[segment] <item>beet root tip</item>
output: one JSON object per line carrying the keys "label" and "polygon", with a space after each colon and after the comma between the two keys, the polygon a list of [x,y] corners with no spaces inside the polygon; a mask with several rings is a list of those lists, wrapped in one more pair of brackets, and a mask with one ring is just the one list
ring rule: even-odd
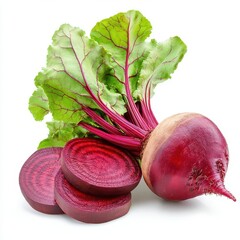
{"label": "beet root tip", "polygon": [[214,193],[218,195],[221,195],[226,197],[234,201],[235,202],[236,202],[236,198],[227,190],[223,184],[219,185],[213,188],[212,191]]}

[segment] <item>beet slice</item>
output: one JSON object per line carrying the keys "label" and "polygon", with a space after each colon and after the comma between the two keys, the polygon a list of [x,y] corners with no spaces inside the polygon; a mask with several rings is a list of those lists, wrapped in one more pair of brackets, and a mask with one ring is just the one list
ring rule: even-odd
{"label": "beet slice", "polygon": [[124,215],[129,211],[131,204],[131,193],[119,196],[111,197],[101,197],[95,196],[81,192],[68,182],[64,176],[64,175],[61,169],[56,175],[55,182],[55,198],[58,204],[65,213],[69,216],[77,220],[88,223],[101,223],[116,219]]}
{"label": "beet slice", "polygon": [[141,170],[137,161],[128,153],[120,149],[101,139],[89,138],[82,138],[78,139],[73,139],[66,144],[62,152],[61,163],[63,172],[68,181],[81,191],[90,194],[101,196],[115,196],[128,193],[137,186],[141,178]]}
{"label": "beet slice", "polygon": [[62,148],[55,147],[53,148],[47,148],[38,150],[31,155],[24,164],[21,169],[19,176],[19,182],[22,193],[25,198],[32,208],[36,210],[44,213],[53,214],[59,214],[63,212],[57,204],[54,197],[54,185],[55,177],[60,168],[60,159]]}

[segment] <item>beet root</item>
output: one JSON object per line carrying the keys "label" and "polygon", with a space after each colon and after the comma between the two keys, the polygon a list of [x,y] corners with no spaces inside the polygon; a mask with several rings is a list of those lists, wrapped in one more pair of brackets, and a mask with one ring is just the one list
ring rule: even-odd
{"label": "beet root", "polygon": [[228,153],[228,147],[224,137],[216,125],[210,120],[202,115],[194,113],[182,113],[170,117],[165,120],[156,127],[151,134],[143,152],[142,163],[142,170],[144,178],[147,184],[153,192],[164,199],[173,200],[183,200],[195,197],[203,194],[212,193],[225,196],[235,201],[235,197],[228,191],[224,188],[224,179],[227,169],[229,160]]}
{"label": "beet root", "polygon": [[141,178],[141,170],[137,161],[128,153],[108,143],[101,139],[89,138],[78,138],[70,141],[66,144],[62,152],[61,160],[62,170],[67,180],[82,192],[99,196],[115,196],[129,193],[131,191],[137,186]]}
{"label": "beet root", "polygon": [[60,168],[60,157],[62,148],[54,147],[56,148],[47,148],[38,150],[31,155],[27,160],[22,167],[20,171],[19,178],[19,182],[22,193],[29,204],[36,210],[44,213],[53,214],[59,214],[63,212],[57,204],[54,197],[54,185],[55,177]]}
{"label": "beet root", "polygon": [[113,197],[99,197],[87,194],[81,192],[70,184],[66,179],[62,171],[60,170],[57,175],[55,179],[55,197],[57,202],[63,211],[69,216],[77,220],[88,223],[101,223],[116,219],[124,215],[128,212],[131,205],[131,193],[119,196]]}

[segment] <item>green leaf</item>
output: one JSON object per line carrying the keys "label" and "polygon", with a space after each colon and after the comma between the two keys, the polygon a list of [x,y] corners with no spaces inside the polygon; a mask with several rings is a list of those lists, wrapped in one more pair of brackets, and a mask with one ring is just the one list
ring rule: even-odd
{"label": "green leaf", "polygon": [[109,107],[113,111],[123,114],[126,112],[125,105],[121,95],[108,89],[104,81],[105,76],[109,73],[110,69],[109,64],[109,56],[103,47],[99,46],[96,42],[86,37],[84,32],[81,29],[72,27],[68,24],[64,24],[54,33],[52,45],[48,48],[47,65],[40,74],[39,73],[35,80],[35,84],[42,86],[49,100],[49,107],[54,119],[71,123],[77,123],[86,117],[83,107],[88,107],[101,110],[98,103],[101,102]]}
{"label": "green leaf", "polygon": [[37,76],[36,76],[34,80],[36,88],[37,87],[42,86],[43,83],[45,79],[43,72],[39,72]]}
{"label": "green leaf", "polygon": [[143,62],[141,71],[138,83],[138,88],[134,93],[134,97],[140,99],[144,99],[145,101],[152,96],[154,89],[158,83],[160,83],[167,79],[171,78],[171,75],[177,67],[179,63],[182,59],[187,50],[187,48],[183,41],[178,37],[173,37],[162,43],[157,44],[153,47],[148,56]]}
{"label": "green leaf", "polygon": [[[72,138],[90,136],[89,132],[79,129],[78,122],[84,122],[83,126],[94,134],[102,136],[107,139],[114,133],[122,135],[125,142],[139,140],[157,124],[150,107],[150,98],[156,85],[164,80],[170,78],[186,51],[186,46],[177,36],[159,45],[155,40],[147,41],[152,29],[150,22],[139,12],[134,10],[124,13],[120,13],[98,22],[91,32],[91,38],[87,37],[81,29],[64,24],[54,33],[51,44],[48,49],[47,64],[35,78],[35,84],[37,89],[29,99],[29,109],[36,120],[42,120],[49,111],[53,115],[54,122],[48,123],[49,136],[40,143],[39,148],[54,146],[62,146]],[[142,102],[136,104],[137,100]]]}
{"label": "green leaf", "polygon": [[112,58],[112,62],[113,70],[109,74],[107,79],[107,83],[110,88],[118,90],[121,94],[126,94],[125,89],[125,85],[129,85],[132,94],[137,87],[137,79],[138,79],[142,63],[142,62],[146,57],[148,53],[148,47],[149,43],[146,43],[145,40],[150,34],[152,28],[150,22],[138,11],[134,11],[132,10],[125,13],[120,13],[102,21],[97,23],[91,32],[91,38],[95,40],[100,44],[111,54]]}
{"label": "green leaf", "polygon": [[49,130],[49,134],[47,139],[42,140],[39,144],[38,149],[50,147],[62,147],[70,140],[74,138],[87,136],[87,131],[84,129],[74,124],[65,123],[61,121],[54,121],[52,122],[48,122],[46,123]]}
{"label": "green leaf", "polygon": [[37,90],[34,91],[32,95],[29,99],[29,109],[33,116],[35,120],[39,121],[43,120],[44,116],[48,114],[49,112],[49,110],[48,99],[46,95],[41,87],[38,87]]}

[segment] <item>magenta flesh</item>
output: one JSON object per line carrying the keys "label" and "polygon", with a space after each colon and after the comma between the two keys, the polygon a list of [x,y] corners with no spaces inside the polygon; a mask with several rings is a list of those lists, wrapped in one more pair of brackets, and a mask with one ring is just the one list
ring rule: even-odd
{"label": "magenta flesh", "polygon": [[205,117],[199,114],[191,114],[186,113],[173,116],[166,120],[153,131],[145,149],[142,162],[143,172],[144,177],[149,187],[159,196],[165,199],[172,200],[183,200],[195,197],[203,194],[214,193],[219,195],[223,195],[235,201],[235,197],[228,191],[224,188],[224,179],[228,165],[228,148],[225,139],[220,131],[214,123]]}
{"label": "magenta flesh", "polygon": [[81,192],[70,184],[66,179],[62,171],[60,170],[57,175],[55,179],[55,197],[57,202],[63,211],[69,216],[77,220],[88,223],[101,223],[116,219],[126,214],[129,210],[131,203],[131,193],[115,197],[99,197],[87,194]]}
{"label": "magenta flesh", "polygon": [[113,196],[127,194],[137,186],[141,178],[141,170],[137,161],[127,152],[104,141],[105,140],[90,138],[80,138],[78,139],[73,139],[66,144],[62,152],[61,163],[64,174],[67,180],[82,192],[99,196]]}
{"label": "magenta flesh", "polygon": [[53,214],[59,214],[63,212],[58,205],[55,200],[54,195],[54,185],[55,177],[60,168],[60,157],[62,148],[46,148],[44,149],[38,150],[31,155],[24,164],[21,169],[19,177],[19,182],[22,193],[25,198],[30,205],[36,210],[44,213]]}

